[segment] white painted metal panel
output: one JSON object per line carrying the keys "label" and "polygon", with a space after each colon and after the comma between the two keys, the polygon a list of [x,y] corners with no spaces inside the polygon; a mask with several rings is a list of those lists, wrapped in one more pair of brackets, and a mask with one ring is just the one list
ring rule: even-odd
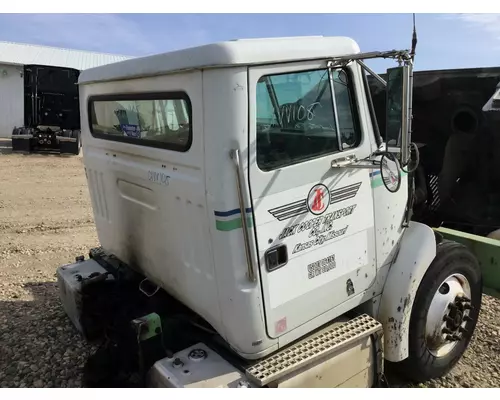
{"label": "white painted metal panel", "polygon": [[306,60],[327,58],[333,56],[339,56],[359,52],[359,47],[353,39],[344,37],[305,36],[302,37],[247,39],[221,42],[139,58],[113,65],[90,69],[81,74],[78,82],[83,83],[152,76],[181,71],[219,67],[236,66],[298,61],[298,58]]}
{"label": "white painted metal panel", "polygon": [[[90,85],[82,88],[80,94],[81,108],[83,155],[99,241],[103,248],[137,269],[168,292],[200,315],[224,335],[219,305],[217,284],[210,241],[210,222],[206,206],[203,143],[202,73],[198,71],[168,79],[158,78],[136,81],[123,81],[94,86]],[[165,92],[182,90],[189,96],[192,108],[193,143],[189,150],[183,153],[164,149],[142,146],[97,138],[91,134],[88,122],[88,97],[110,93]],[[153,179],[153,175],[166,178]]]}
{"label": "white painted metal panel", "polygon": [[22,67],[0,64],[0,138],[6,138],[11,136],[14,127],[18,127],[23,125],[24,119],[23,78],[21,74],[22,70]]}

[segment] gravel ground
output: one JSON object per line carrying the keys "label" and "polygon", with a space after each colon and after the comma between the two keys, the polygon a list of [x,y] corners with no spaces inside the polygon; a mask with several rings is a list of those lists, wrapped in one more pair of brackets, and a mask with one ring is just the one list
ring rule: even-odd
{"label": "gravel ground", "polygon": [[98,245],[81,157],[63,157],[56,155],[31,155],[27,156],[8,154],[10,142],[0,141],[0,256],[0,387],[81,387],[81,370],[85,359],[92,350],[80,337],[65,315],[58,301],[55,271],[58,266],[71,262],[80,254],[87,254],[89,249]]}
{"label": "gravel ground", "polygon": [[[71,262],[80,254],[87,254],[89,249],[98,245],[81,157],[61,157],[57,155],[33,155],[26,156],[9,154],[10,143],[0,140],[0,169],[2,178],[0,189],[0,387],[81,387],[83,362],[93,349],[82,340],[65,315],[58,301],[55,271],[58,266]],[[478,326],[471,346],[459,364],[448,376],[435,382],[427,382],[426,387],[500,387],[500,301],[485,296]],[[391,387],[405,385],[388,376]]]}

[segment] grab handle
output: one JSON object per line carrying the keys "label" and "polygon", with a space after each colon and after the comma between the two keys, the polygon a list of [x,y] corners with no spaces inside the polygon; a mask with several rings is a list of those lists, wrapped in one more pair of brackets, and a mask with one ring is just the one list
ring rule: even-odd
{"label": "grab handle", "polygon": [[246,209],[244,202],[243,195],[243,183],[241,177],[241,169],[239,151],[238,149],[231,149],[230,155],[235,165],[236,176],[237,182],[237,187],[239,203],[242,221],[242,227],[244,239],[245,249],[248,268],[248,277],[251,282],[256,282],[256,275],[253,264],[250,248],[250,241],[249,237],[247,220]]}

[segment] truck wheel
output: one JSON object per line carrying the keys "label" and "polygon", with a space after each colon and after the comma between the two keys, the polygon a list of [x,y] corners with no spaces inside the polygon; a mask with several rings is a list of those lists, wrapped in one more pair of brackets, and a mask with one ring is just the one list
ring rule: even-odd
{"label": "truck wheel", "polygon": [[[13,136],[12,141],[12,152],[30,153],[31,149],[31,139],[26,139],[14,138]],[[23,134],[27,134],[30,133],[26,128],[22,127],[20,128],[14,128],[12,135],[15,136]]]}
{"label": "truck wheel", "polygon": [[477,260],[474,256],[465,246],[455,242],[444,240],[437,245],[437,253],[435,258],[424,276],[417,292],[411,315],[409,337],[409,357],[401,363],[401,372],[409,379],[418,383],[444,376],[455,366],[465,351],[472,337],[480,311],[482,296],[482,280],[481,271]]}
{"label": "truck wheel", "polygon": [[81,131],[79,130],[74,130],[76,131],[72,131],[71,136],[75,138],[76,138],[76,143],[74,143],[73,152],[76,156],[77,155],[80,153],[81,147]]}
{"label": "truck wheel", "polygon": [[68,154],[79,155],[81,148],[81,134],[79,130],[71,130],[73,131],[68,131],[63,133],[64,136],[76,139],[76,141],[74,142],[60,142],[59,147],[60,145],[60,153],[63,154]]}

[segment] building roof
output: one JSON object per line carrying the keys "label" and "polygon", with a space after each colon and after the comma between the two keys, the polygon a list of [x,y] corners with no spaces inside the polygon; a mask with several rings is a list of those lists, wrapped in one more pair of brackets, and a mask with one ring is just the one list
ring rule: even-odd
{"label": "building roof", "polygon": [[303,37],[244,39],[211,44],[150,56],[131,59],[114,64],[90,69],[85,71],[80,75],[79,84],[88,83],[153,76],[188,70],[245,65],[250,65],[324,58],[359,53],[360,49],[356,42],[349,38],[343,37],[305,36]]}
{"label": "building roof", "polygon": [[24,65],[35,64],[60,67],[73,68],[79,70],[83,70],[132,58],[133,57],[118,55],[101,53],[60,48],[27,44],[0,41],[0,64],[5,64]]}

